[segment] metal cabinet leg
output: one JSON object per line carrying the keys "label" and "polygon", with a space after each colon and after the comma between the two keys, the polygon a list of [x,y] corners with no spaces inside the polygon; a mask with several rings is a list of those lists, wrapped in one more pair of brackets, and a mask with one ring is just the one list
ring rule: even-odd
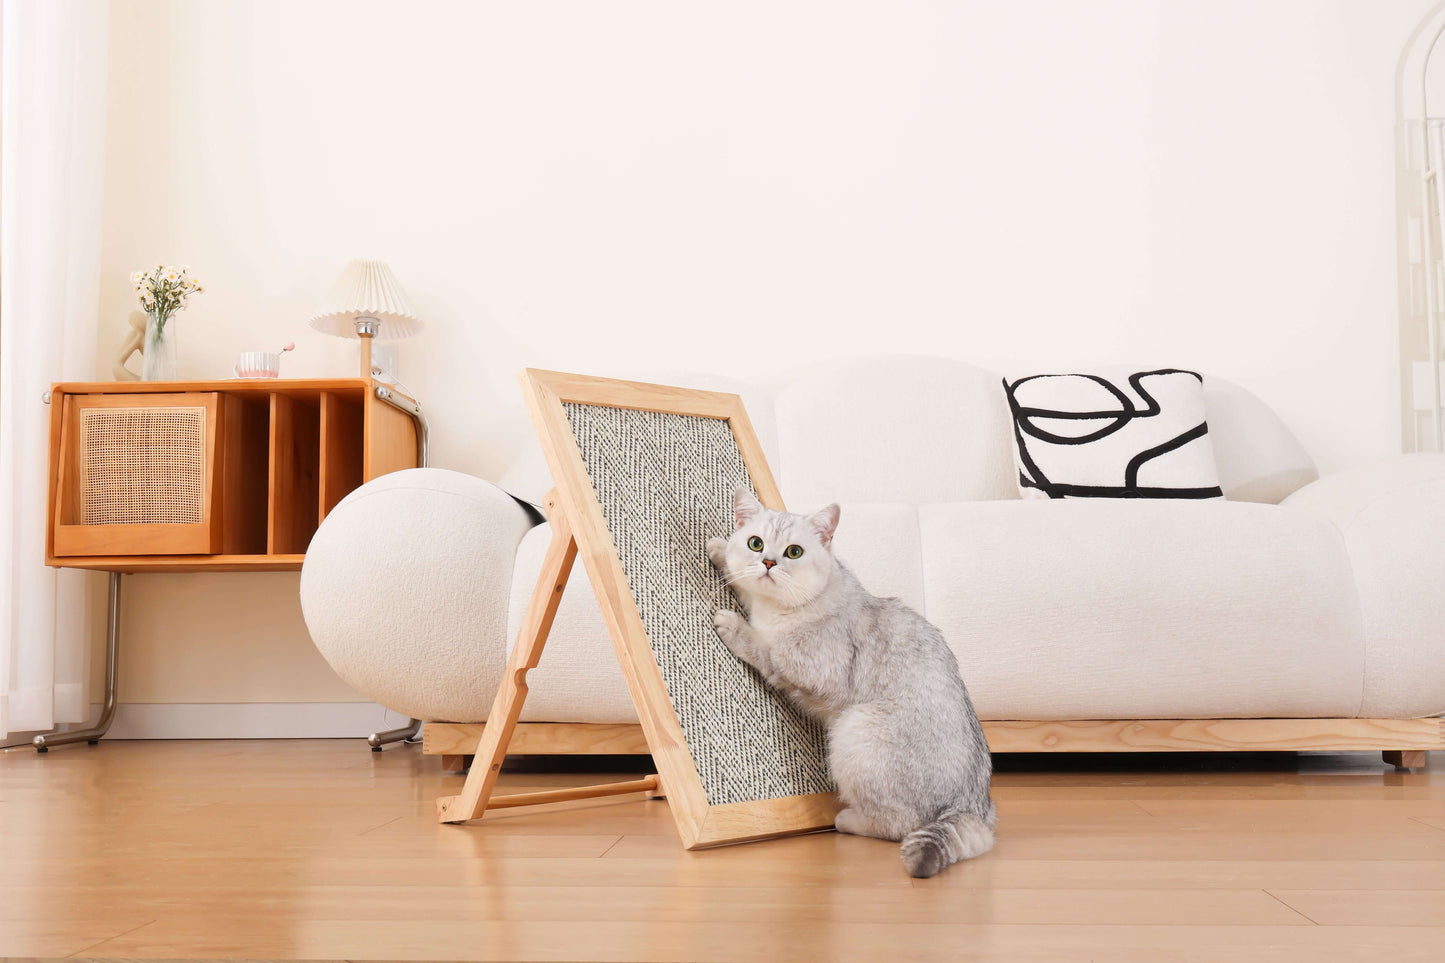
{"label": "metal cabinet leg", "polygon": [[121,573],[111,571],[109,579],[105,692],[102,713],[94,726],[85,729],[59,733],[49,733],[34,737],[33,743],[39,753],[47,752],[51,747],[85,741],[93,745],[110,729],[117,707],[117,675]]}
{"label": "metal cabinet leg", "polygon": [[[377,398],[405,413],[413,419],[416,429],[417,467],[428,467],[428,451],[429,427],[420,405],[413,400],[396,394],[388,386],[376,385],[374,389]],[[412,742],[422,726],[422,721],[412,717],[407,725],[370,735],[367,740],[373,752],[380,752],[384,745],[397,742]]]}
{"label": "metal cabinet leg", "polygon": [[412,717],[406,726],[373,734],[369,736],[367,740],[373,752],[380,752],[384,745],[396,742],[409,742],[415,738],[422,724],[421,720]]}

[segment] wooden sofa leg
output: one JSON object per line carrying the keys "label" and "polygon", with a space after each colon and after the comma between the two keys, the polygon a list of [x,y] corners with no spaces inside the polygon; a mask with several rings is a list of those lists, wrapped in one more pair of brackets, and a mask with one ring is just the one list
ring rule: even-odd
{"label": "wooden sofa leg", "polygon": [[442,754],[442,770],[449,772],[455,772],[462,771],[468,768],[471,762],[471,756],[460,754]]}
{"label": "wooden sofa leg", "polygon": [[1410,770],[1423,769],[1427,766],[1427,752],[1423,750],[1389,750],[1382,753],[1384,762],[1397,768]]}

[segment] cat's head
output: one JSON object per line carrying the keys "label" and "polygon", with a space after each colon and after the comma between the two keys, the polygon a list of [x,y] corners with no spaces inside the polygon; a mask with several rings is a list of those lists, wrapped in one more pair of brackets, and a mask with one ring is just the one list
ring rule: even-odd
{"label": "cat's head", "polygon": [[734,494],[735,531],[728,540],[725,556],[730,584],[745,593],[765,597],[782,606],[795,607],[808,603],[822,591],[828,582],[833,568],[832,540],[841,513],[837,504],[830,505],[811,515],[803,515],[766,509],[748,489],[740,488]]}

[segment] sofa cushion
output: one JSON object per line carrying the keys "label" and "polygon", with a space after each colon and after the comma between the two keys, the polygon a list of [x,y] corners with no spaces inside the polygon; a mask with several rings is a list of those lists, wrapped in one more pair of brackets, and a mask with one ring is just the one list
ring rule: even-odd
{"label": "sofa cushion", "polygon": [[1206,412],[1219,477],[1226,499],[1277,504],[1290,494],[1319,477],[1315,464],[1304,448],[1278,415],[1258,397],[1235,384],[1208,374],[1204,384]]}
{"label": "sofa cushion", "polygon": [[780,460],[772,465],[788,504],[820,504],[913,503],[1016,498],[1008,411],[996,374],[964,363],[943,358],[883,357],[863,361],[837,362],[808,369],[779,389],[774,404]]}
{"label": "sofa cushion", "polygon": [[[520,719],[525,722],[635,723],[639,720],[627,690],[625,680],[580,556],[572,569],[538,666],[528,672],[528,692]],[[509,659],[530,598],[535,587],[551,535],[551,524],[542,524],[529,531],[518,547],[513,572],[511,601],[508,615],[506,651]],[[485,719],[487,707],[480,712]]]}
{"label": "sofa cushion", "polygon": [[1037,374],[1002,380],[1010,408],[1020,491],[1025,498],[1222,498],[1206,416],[1202,376],[1194,372],[1171,368],[1113,374]]}
{"label": "sofa cushion", "polygon": [[1333,474],[1293,494],[1283,507],[1317,512],[1340,530],[1353,566],[1367,639],[1364,696],[1360,715],[1381,719],[1445,715],[1445,547],[1445,455],[1417,452]]}
{"label": "sofa cushion", "polygon": [[1313,511],[1226,502],[1081,500],[954,503],[919,508],[926,614],[950,640],[981,717],[1036,720],[1352,716],[1360,709],[1364,653],[1361,618],[1351,566],[1338,530]]}
{"label": "sofa cushion", "polygon": [[[843,508],[833,544],[835,553],[855,574],[869,591],[878,596],[897,597],[920,612],[924,606],[924,588],[917,508],[913,505],[851,504]],[[810,511],[823,506],[795,506],[793,510]]]}

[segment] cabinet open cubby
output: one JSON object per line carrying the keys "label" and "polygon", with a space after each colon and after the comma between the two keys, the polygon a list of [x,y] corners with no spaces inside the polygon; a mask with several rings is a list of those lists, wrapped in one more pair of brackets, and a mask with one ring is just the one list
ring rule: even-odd
{"label": "cabinet open cubby", "polygon": [[365,379],[287,380],[194,382],[59,384],[52,388],[50,532],[47,547],[47,564],[114,571],[297,570],[321,521],[349,493],[372,477],[417,465],[415,424],[407,414],[377,398],[374,383]]}

